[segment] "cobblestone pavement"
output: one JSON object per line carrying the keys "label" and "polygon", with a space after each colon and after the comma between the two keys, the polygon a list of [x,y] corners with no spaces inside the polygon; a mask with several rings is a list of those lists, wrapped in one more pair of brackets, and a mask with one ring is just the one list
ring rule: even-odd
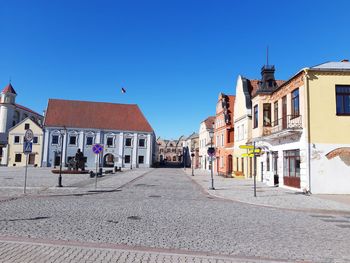
{"label": "cobblestone pavement", "polygon": [[[35,262],[36,257],[41,258],[51,246],[57,262],[70,262],[64,258],[72,251],[83,251],[84,257],[71,262],[95,262],[100,254],[105,252],[110,255],[130,255],[128,259],[114,260],[111,262],[126,262],[135,256],[130,262],[147,262],[146,258],[157,254],[167,257],[148,262],[186,262],[181,260],[184,252],[193,262],[206,262],[205,254],[216,255],[219,260],[230,262],[289,261],[336,262],[350,262],[350,216],[337,214],[331,215],[323,215],[318,213],[294,211],[248,205],[243,203],[221,200],[208,195],[180,169],[157,169],[142,171],[138,170],[104,178],[99,183],[99,191],[90,190],[91,184],[78,185],[81,194],[71,194],[61,195],[49,192],[42,195],[30,195],[0,203],[0,255],[10,262],[26,262],[21,255],[29,262]],[[92,244],[96,245],[90,247],[65,245],[64,241]],[[106,247],[98,247],[102,244],[125,246],[119,251]],[[16,238],[13,242],[7,241],[6,237]],[[18,255],[19,259],[15,258],[7,259],[12,255]],[[38,239],[43,240],[42,244],[35,243]],[[160,252],[163,249],[177,252]],[[144,259],[138,259],[142,255],[146,255]],[[143,248],[140,252],[134,248]],[[27,239],[26,243],[20,242]]]}
{"label": "cobblestone pavement", "polygon": [[[93,244],[88,244],[88,247],[85,243],[79,244],[75,243],[74,245],[64,244],[44,244],[32,242],[15,241],[0,241],[0,261],[4,263],[10,262],[27,263],[33,262],[38,263],[49,263],[53,262],[60,263],[64,263],[68,262],[75,263],[107,263],[111,262],[130,263],[140,262],[159,263],[185,262],[192,263],[258,263],[271,262],[271,259],[262,259],[243,257],[235,257],[215,255],[195,253],[191,253],[182,251],[167,251],[144,249],[132,249],[127,247],[123,247],[103,245],[97,246]],[[273,260],[274,262],[292,262],[288,261]]]}
{"label": "cobblestone pavement", "polygon": [[[211,181],[210,172],[201,170],[195,170],[195,176],[189,177],[202,187],[205,191],[214,196],[241,202],[264,206],[269,206],[279,208],[314,211],[329,213],[341,212],[350,214],[350,195],[329,196],[325,195],[305,195],[300,192],[279,187],[271,187],[257,180],[257,197],[254,197],[253,179],[247,179],[223,178],[225,177],[214,175],[214,185],[216,190],[208,190]],[[190,176],[191,174],[191,169],[186,169],[186,174]]]}

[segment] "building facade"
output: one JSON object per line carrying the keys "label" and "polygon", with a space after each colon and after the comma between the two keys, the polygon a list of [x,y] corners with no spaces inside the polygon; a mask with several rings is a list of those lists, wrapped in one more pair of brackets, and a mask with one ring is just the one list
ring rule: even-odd
{"label": "building facade", "polygon": [[[8,166],[25,166],[27,162],[28,166],[36,166],[40,167],[42,162],[43,135],[43,130],[41,126],[28,117],[10,129],[9,131],[8,144]],[[24,136],[27,129],[32,129],[34,136],[32,142],[32,152],[27,155],[23,153]]]}
{"label": "building facade", "polygon": [[44,124],[43,123],[43,116],[35,112],[28,108],[16,103],[17,94],[10,82],[1,92],[0,107],[0,165],[8,165],[8,135],[9,129],[13,127],[23,120],[29,118],[40,125]]}
{"label": "building facade", "polygon": [[233,123],[235,96],[231,95],[227,95],[220,93],[216,107],[216,111],[214,133],[214,141],[216,149],[216,159],[215,163],[214,168],[218,174],[227,177],[233,177],[233,163],[234,129],[234,121]]}
{"label": "building facade", "polygon": [[211,169],[210,164],[209,157],[207,152],[209,147],[211,147],[211,141],[213,144],[212,138],[210,138],[209,132],[214,129],[215,120],[215,116],[211,116],[201,122],[199,130],[199,168],[205,170],[209,170]]}
{"label": "building facade", "polygon": [[185,162],[184,166],[187,167],[191,167],[193,164],[193,168],[197,169],[199,166],[199,137],[198,133],[193,132],[191,135],[184,140],[183,149],[184,160]]}
{"label": "building facade", "polygon": [[[155,159],[155,135],[152,128],[140,110],[137,105],[127,104],[118,104],[94,102],[75,101],[50,99],[45,117],[43,163],[43,166],[53,167],[58,166],[61,162],[65,166],[75,155],[79,148],[86,158],[86,167],[95,168],[97,163],[100,167],[122,167],[127,168],[150,167]],[[94,144],[99,144],[103,146],[101,154],[94,154],[93,149]]]}
{"label": "building facade", "polygon": [[274,86],[270,89],[260,86],[252,100],[253,110],[253,126],[252,137],[257,146],[263,150],[263,154],[257,158],[257,165],[258,177],[269,185],[278,185],[311,193],[338,194],[350,194],[350,141],[349,137],[350,125],[350,63],[346,61],[325,63],[314,67],[302,69],[291,78],[281,85]]}
{"label": "building facade", "polygon": [[162,163],[166,162],[173,163],[180,163],[182,162],[183,154],[183,140],[184,136],[179,136],[181,137],[177,140],[168,140],[158,137],[157,142],[157,162]]}

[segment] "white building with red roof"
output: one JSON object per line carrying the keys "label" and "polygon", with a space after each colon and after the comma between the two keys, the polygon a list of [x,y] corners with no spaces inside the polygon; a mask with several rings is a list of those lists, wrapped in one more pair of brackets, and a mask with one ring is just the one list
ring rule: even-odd
{"label": "white building with red roof", "polygon": [[40,125],[42,125],[43,121],[43,116],[30,109],[16,103],[15,101],[17,94],[10,82],[1,92],[0,107],[0,165],[7,165],[8,161],[8,137],[9,129],[13,127],[23,120],[29,118]]}
{"label": "white building with red roof", "polygon": [[[124,167],[129,168],[146,167],[150,167],[154,161],[155,137],[153,129],[136,104],[119,104],[99,102],[94,102],[54,99],[49,99],[44,126],[44,139],[43,166],[51,167],[59,165],[62,159],[62,166],[66,166],[72,157],[73,159],[79,148],[86,159],[86,167],[92,168],[96,166],[96,161],[100,166],[107,167]],[[93,152],[93,147],[96,143],[102,145],[102,152],[98,155]]]}

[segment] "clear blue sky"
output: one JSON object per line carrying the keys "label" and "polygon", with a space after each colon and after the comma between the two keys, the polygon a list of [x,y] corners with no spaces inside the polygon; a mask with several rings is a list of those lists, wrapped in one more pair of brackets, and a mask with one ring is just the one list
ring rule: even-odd
{"label": "clear blue sky", "polygon": [[[266,46],[269,45],[270,63],[276,65],[276,79],[287,79],[301,68],[329,61],[350,58],[349,1],[279,1],[197,0],[122,1],[26,0],[0,0],[0,82],[1,88],[7,84],[11,75],[13,85],[18,94],[17,102],[40,112],[45,109],[49,98],[56,98],[138,104],[158,135],[168,138],[175,138],[183,134],[188,135],[193,131],[198,131],[199,123],[208,116],[215,114],[215,106],[219,92],[234,94],[238,73],[250,78],[260,78],[260,69],[266,59]],[[127,94],[120,94],[121,86],[125,86]]]}

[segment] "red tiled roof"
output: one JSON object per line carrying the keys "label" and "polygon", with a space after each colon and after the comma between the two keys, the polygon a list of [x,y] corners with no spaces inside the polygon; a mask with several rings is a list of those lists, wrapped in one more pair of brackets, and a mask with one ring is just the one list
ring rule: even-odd
{"label": "red tiled roof", "polygon": [[204,120],[206,128],[208,129],[212,129],[213,128],[213,124],[215,121],[215,116],[212,116],[208,117],[208,118]]}
{"label": "red tiled roof", "polygon": [[259,87],[259,84],[260,80],[248,80],[249,85],[248,83],[249,92],[252,98],[255,95]]}
{"label": "red tiled roof", "polygon": [[133,131],[154,132],[152,128],[136,104],[118,104],[98,102],[77,101],[69,100],[49,99],[48,106],[45,118],[45,126],[61,127],[84,128],[116,130]]}
{"label": "red tiled roof", "polygon": [[2,91],[2,93],[12,93],[17,95],[17,94],[12,85],[11,84],[10,82]]}
{"label": "red tiled roof", "polygon": [[42,115],[28,108],[21,105],[15,103],[15,105],[16,107],[31,113],[39,116],[43,116]]}

